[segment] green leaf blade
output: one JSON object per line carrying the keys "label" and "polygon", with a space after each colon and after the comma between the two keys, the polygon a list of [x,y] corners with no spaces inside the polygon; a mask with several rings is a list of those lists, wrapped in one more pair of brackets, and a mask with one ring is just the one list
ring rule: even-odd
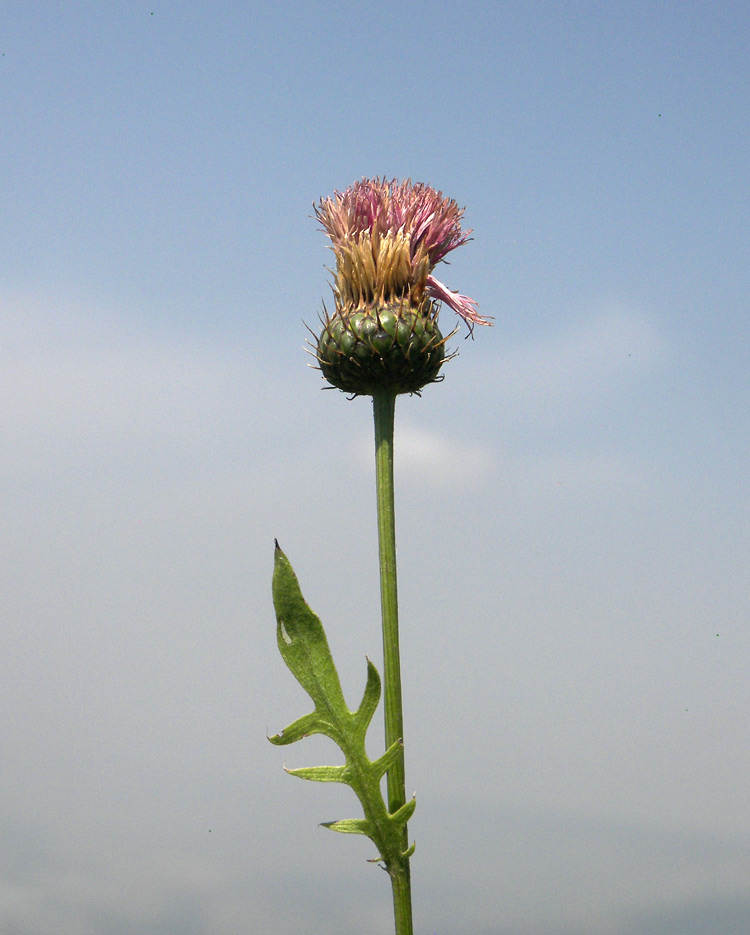
{"label": "green leaf blade", "polygon": [[378,671],[370,659],[366,656],[367,666],[367,678],[366,685],[361,703],[355,715],[355,720],[358,728],[364,736],[370,724],[381,697],[381,680]]}
{"label": "green leaf blade", "polygon": [[311,697],[317,708],[330,709],[339,718],[345,719],[351,716],[345,703],[338,675],[321,622],[304,600],[295,574],[288,560],[276,542],[272,591],[277,620],[277,641],[280,653],[297,680]]}
{"label": "green leaf blade", "polygon": [[395,741],[387,751],[382,756],[372,763],[373,771],[379,780],[397,760],[401,754],[403,747],[402,741]]}
{"label": "green leaf blade", "polygon": [[332,782],[349,783],[349,778],[350,772],[347,766],[318,766],[314,767],[288,769],[284,768],[288,774],[299,778],[321,782]]}
{"label": "green leaf blade", "polygon": [[322,717],[317,710],[302,717],[295,721],[279,733],[268,737],[269,741],[275,745],[287,745],[314,734],[323,734],[330,736],[331,725]]}
{"label": "green leaf blade", "polygon": [[389,817],[396,826],[401,827],[405,826],[415,811],[416,805],[416,798],[413,798],[408,801]]}
{"label": "green leaf blade", "polygon": [[322,827],[341,833],[361,834],[372,838],[373,830],[371,822],[364,819],[346,819],[330,822],[321,823]]}

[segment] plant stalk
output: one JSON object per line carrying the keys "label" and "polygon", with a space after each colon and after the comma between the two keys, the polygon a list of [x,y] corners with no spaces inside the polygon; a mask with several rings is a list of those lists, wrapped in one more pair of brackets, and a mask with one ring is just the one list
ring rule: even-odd
{"label": "plant stalk", "polygon": [[[378,529],[384,666],[383,674],[385,727],[385,750],[398,740],[403,742],[403,719],[399,643],[393,463],[394,418],[396,394],[388,391],[373,393],[376,469],[377,515]],[[409,857],[387,867],[392,883],[396,935],[413,935]],[[392,813],[406,803],[404,750],[387,773],[388,809]],[[408,833],[405,825],[402,835],[402,854],[408,850]]]}

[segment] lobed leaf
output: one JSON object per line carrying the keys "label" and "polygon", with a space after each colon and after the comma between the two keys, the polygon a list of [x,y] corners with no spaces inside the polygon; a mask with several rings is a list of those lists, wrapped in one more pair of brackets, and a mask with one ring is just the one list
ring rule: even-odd
{"label": "lobed leaf", "polygon": [[381,791],[381,779],[399,757],[403,745],[399,739],[379,758],[371,762],[366,753],[365,736],[381,697],[381,679],[375,667],[367,658],[367,679],[362,699],[356,712],[351,712],[346,705],[339,678],[321,622],[303,599],[296,576],[287,558],[276,543],[273,580],[273,597],[277,620],[277,643],[285,663],[314,702],[314,710],[296,720],[280,733],[267,738],[276,745],[287,745],[312,734],[321,733],[334,740],[343,752],[346,762],[340,766],[315,766],[285,770],[292,776],[317,782],[338,782],[350,785],[361,803],[365,817],[324,823],[324,827],[340,832],[366,835],[374,842],[380,855],[374,862],[384,861],[387,868],[403,864],[413,850],[402,851],[401,834],[416,805],[414,799],[390,815]]}

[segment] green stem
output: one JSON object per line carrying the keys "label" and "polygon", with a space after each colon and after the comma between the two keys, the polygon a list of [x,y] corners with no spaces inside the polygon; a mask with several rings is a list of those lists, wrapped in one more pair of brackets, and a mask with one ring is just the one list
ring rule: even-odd
{"label": "green stem", "polygon": [[[393,448],[395,392],[382,391],[373,394],[376,460],[376,480],[384,667],[385,749],[389,748],[397,739],[403,741],[403,720],[399,644],[393,467]],[[413,935],[409,858],[404,859],[388,867],[392,884],[396,935]],[[392,814],[406,802],[404,750],[387,773],[388,808]],[[408,850],[408,833],[405,825],[402,836],[402,854]]]}

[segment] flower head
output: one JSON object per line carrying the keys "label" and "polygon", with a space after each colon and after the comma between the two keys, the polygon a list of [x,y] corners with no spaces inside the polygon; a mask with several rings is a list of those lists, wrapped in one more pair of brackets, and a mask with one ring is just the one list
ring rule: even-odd
{"label": "flower head", "polygon": [[475,300],[450,290],[432,275],[432,270],[450,252],[467,241],[471,232],[460,229],[463,212],[454,200],[445,198],[442,193],[423,183],[388,181],[377,178],[358,181],[344,192],[322,200],[315,209],[316,216],[331,240],[336,262],[334,290],[338,308],[352,310],[377,302],[407,299],[418,305],[426,296],[448,305],[472,327],[476,324],[489,325],[490,321],[477,313]]}
{"label": "flower head", "polygon": [[345,191],[321,200],[314,211],[331,241],[336,260],[333,288],[335,308],[332,316],[326,313],[315,353],[324,377],[330,384],[352,394],[373,394],[383,390],[396,393],[415,392],[440,378],[438,374],[445,358],[445,340],[437,327],[438,309],[435,303],[443,302],[455,310],[470,326],[492,323],[477,313],[475,300],[450,290],[432,275],[433,269],[448,253],[468,240],[470,231],[461,231],[462,209],[428,185],[377,179],[358,181]]}

